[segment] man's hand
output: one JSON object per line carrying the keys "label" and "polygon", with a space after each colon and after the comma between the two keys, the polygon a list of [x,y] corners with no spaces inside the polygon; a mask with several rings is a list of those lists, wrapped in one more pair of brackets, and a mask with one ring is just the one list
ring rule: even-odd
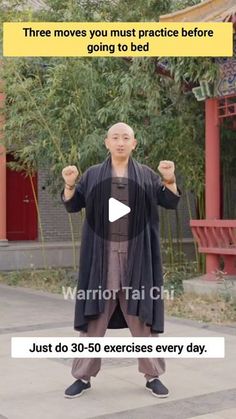
{"label": "man's hand", "polygon": [[175,173],[174,175],[175,167],[174,162],[165,160],[164,161],[160,161],[158,168],[158,169],[161,174],[163,178],[164,185],[174,193],[178,195],[178,192],[176,182]]}
{"label": "man's hand", "polygon": [[164,161],[160,161],[158,168],[159,171],[165,180],[168,180],[166,181],[173,179],[174,177],[175,166],[173,161],[163,160]]}
{"label": "man's hand", "polygon": [[65,201],[71,199],[75,192],[75,183],[78,176],[78,169],[75,167],[77,166],[66,166],[62,171],[62,176],[65,182],[64,193],[64,199]]}
{"label": "man's hand", "polygon": [[79,173],[77,167],[75,166],[66,166],[62,171],[62,176],[66,184],[66,185],[73,186],[74,186]]}

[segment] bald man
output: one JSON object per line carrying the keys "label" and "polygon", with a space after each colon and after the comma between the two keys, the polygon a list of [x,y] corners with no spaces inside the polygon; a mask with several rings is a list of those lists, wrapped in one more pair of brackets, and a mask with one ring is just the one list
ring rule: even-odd
{"label": "bald man", "polygon": [[[127,296],[127,285],[131,286],[132,290],[149,289],[163,286],[163,280],[160,251],[157,204],[169,209],[176,209],[181,193],[176,184],[174,162],[165,160],[160,162],[158,169],[163,179],[150,168],[137,162],[132,156],[137,144],[133,129],[122,121],[110,126],[105,139],[105,145],[110,155],[100,164],[89,167],[77,183],[78,173],[76,166],[68,166],[63,169],[62,174],[65,184],[61,197],[67,212],[79,212],[82,208],[86,208],[86,218],[84,223],[81,242],[79,274],[77,291],[85,290],[85,299],[76,299],[74,329],[80,332],[80,336],[91,337],[103,337],[108,328],[129,328],[132,336],[139,337],[159,336],[164,330],[164,307],[162,298],[151,300],[150,292],[138,302]],[[72,368],[72,374],[76,381],[65,390],[65,398],[76,398],[91,387],[91,377],[97,375],[101,367],[101,358],[74,358]],[[165,360],[161,358],[138,358],[139,371],[144,374],[147,389],[156,397],[168,397],[169,392],[159,378],[165,371]],[[107,201],[111,197],[134,209],[131,215],[126,215],[110,224],[106,213]],[[95,299],[91,301],[86,292],[99,290],[109,292],[110,298]],[[152,202],[147,205],[146,193]],[[139,222],[132,222],[136,215]]]}

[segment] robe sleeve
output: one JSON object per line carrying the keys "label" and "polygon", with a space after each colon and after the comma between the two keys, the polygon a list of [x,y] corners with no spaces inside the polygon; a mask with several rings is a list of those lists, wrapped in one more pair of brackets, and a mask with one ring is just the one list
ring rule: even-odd
{"label": "robe sleeve", "polygon": [[84,176],[82,176],[76,186],[74,194],[70,199],[66,200],[65,201],[64,194],[64,189],[62,190],[61,195],[61,200],[63,203],[68,213],[78,212],[83,208],[85,207],[85,203],[84,186]]}
{"label": "robe sleeve", "polygon": [[156,197],[156,200],[157,204],[167,209],[176,209],[178,205],[182,193],[178,186],[177,185],[177,190],[178,194],[176,194],[164,185],[165,184],[161,181],[161,177],[157,174],[155,172],[154,182],[153,180],[154,189],[154,193]]}

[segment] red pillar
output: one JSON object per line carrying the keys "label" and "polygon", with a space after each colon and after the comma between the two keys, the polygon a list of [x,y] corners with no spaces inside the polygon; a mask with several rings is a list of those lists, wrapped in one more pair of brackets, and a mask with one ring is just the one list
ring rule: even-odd
{"label": "red pillar", "polygon": [[[218,112],[218,101],[214,98],[210,98],[205,101],[205,205],[206,219],[220,219],[220,130]],[[209,279],[213,279],[210,274],[214,271],[219,268],[219,258],[217,255],[209,254],[206,257],[206,274],[208,274]]]}
{"label": "red pillar", "polygon": [[[6,245],[8,242],[6,238],[6,151],[3,143],[3,135],[4,117],[0,114],[0,193],[1,191],[0,198],[0,245]],[[4,106],[4,102],[5,98],[3,91],[3,84],[0,80],[0,106],[1,110]],[[0,61],[0,65],[2,65],[1,63]]]}

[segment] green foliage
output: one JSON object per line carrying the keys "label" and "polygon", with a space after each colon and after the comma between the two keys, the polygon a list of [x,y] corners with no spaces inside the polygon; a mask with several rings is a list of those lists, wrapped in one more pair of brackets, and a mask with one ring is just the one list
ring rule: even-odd
{"label": "green foliage", "polygon": [[183,9],[187,7],[193,6],[199,3],[201,3],[201,0],[172,0],[171,8],[171,12],[175,12],[175,11]]}
{"label": "green foliage", "polygon": [[[106,155],[103,139],[109,126],[118,121],[124,121],[133,127],[138,141],[138,147],[134,155],[138,160],[151,166],[156,170],[161,159],[174,160],[183,185],[184,190],[193,192],[197,200],[202,202],[204,186],[204,104],[196,101],[191,91],[183,94],[182,87],[183,83],[198,83],[203,79],[211,83],[216,79],[217,67],[210,58],[194,57],[180,57],[168,58],[168,64],[173,79],[159,75],[156,70],[158,64],[166,62],[165,58],[151,57],[143,57],[131,59],[112,58],[13,58],[4,59],[4,76],[6,96],[6,115],[5,138],[7,149],[14,152],[19,161],[11,164],[18,170],[25,168],[30,174],[41,168],[49,168],[48,183],[52,192],[57,193],[61,185],[61,169],[68,164],[76,164],[82,172],[89,166],[103,160]],[[133,0],[129,2],[122,0],[107,1],[84,0],[78,1],[48,0],[47,9],[36,12],[27,9],[20,11],[12,7],[5,8],[3,15],[4,20],[87,21],[158,21],[160,15],[181,8],[198,3],[198,1]],[[235,164],[234,153],[225,147],[223,157],[225,162],[231,169]]]}
{"label": "green foliage", "polygon": [[[120,120],[128,123],[134,128],[138,142],[138,146],[135,157],[151,166],[156,170],[160,159],[171,159],[175,161],[179,172],[184,175],[186,186],[195,189],[203,185],[203,113],[202,104],[197,103],[191,94],[183,95],[173,81],[159,76],[155,73],[155,59],[141,58],[129,62],[116,58],[101,58],[92,60],[88,58],[38,59],[5,59],[5,73],[7,100],[6,144],[9,150],[16,150],[16,155],[24,166],[36,171],[38,167],[50,167],[50,183],[55,191],[59,186],[61,169],[67,164],[78,164],[82,171],[89,165],[97,163],[106,156],[103,141],[107,128],[113,123]],[[190,155],[191,165],[186,157]]]}
{"label": "green foliage", "polygon": [[61,268],[57,269],[49,267],[48,269],[36,269],[33,267],[29,270],[12,271],[0,274],[0,283],[4,283],[10,286],[17,286],[29,288],[61,294],[62,287],[72,287],[72,288],[76,286],[76,278],[77,274],[70,269],[65,269]]}

